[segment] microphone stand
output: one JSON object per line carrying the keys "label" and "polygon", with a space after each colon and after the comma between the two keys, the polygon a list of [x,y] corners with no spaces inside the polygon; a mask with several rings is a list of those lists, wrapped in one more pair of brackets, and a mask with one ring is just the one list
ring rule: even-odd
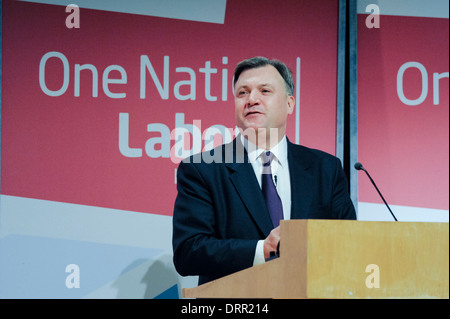
{"label": "microphone stand", "polygon": [[370,175],[364,167],[360,163],[356,163],[354,167],[358,170],[363,170],[367,175],[375,188],[385,204],[395,221],[398,221],[387,203],[381,193],[373,180]]}

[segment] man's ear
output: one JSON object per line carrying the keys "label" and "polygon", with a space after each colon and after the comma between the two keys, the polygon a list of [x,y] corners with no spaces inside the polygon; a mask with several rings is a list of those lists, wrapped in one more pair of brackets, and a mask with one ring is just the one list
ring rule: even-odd
{"label": "man's ear", "polygon": [[295,106],[295,97],[291,95],[289,96],[288,97],[288,114],[292,114],[294,110]]}

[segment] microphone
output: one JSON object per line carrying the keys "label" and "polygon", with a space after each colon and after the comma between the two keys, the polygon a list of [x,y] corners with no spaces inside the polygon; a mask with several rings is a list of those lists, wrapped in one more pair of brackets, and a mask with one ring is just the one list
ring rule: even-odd
{"label": "microphone", "polygon": [[357,162],[354,164],[354,168],[357,170],[363,170],[367,175],[375,188],[385,204],[395,221],[398,221],[387,203],[381,193],[373,180],[370,175],[361,163]]}

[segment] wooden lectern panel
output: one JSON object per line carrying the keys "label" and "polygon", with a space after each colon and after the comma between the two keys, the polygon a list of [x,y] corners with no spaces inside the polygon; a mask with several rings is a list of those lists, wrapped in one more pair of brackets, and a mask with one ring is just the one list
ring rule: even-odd
{"label": "wooden lectern panel", "polygon": [[326,220],[292,220],[281,222],[281,231],[280,258],[230,275],[192,289],[184,289],[184,297],[191,298],[449,298],[449,223],[373,222],[368,221]]}
{"label": "wooden lectern panel", "polygon": [[308,230],[310,234],[308,244],[308,288],[307,297],[313,298],[448,298],[449,274],[449,258],[448,223],[412,223],[344,221],[340,223],[329,223],[325,222],[309,223]]}

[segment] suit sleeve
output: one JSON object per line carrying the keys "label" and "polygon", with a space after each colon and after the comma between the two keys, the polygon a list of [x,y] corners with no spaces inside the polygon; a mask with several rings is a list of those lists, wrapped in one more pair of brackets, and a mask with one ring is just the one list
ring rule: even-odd
{"label": "suit sleeve", "polygon": [[223,276],[252,266],[254,257],[257,240],[250,240],[227,238],[220,238],[217,231],[215,212],[214,200],[213,187],[206,182],[199,165],[181,162],[177,174],[177,186],[178,194],[174,204],[173,227],[173,242],[174,264],[179,274],[185,276],[189,275],[212,276]]}

